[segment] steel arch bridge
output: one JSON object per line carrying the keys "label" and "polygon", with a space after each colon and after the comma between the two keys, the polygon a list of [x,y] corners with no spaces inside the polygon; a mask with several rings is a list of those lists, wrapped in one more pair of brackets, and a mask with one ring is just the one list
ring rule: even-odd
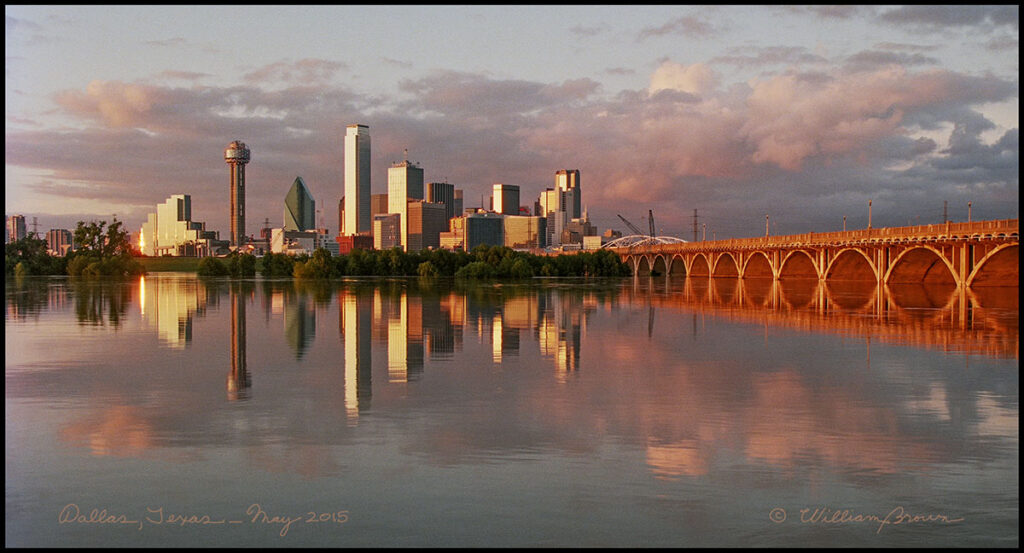
{"label": "steel arch bridge", "polygon": [[627,237],[608,243],[605,247],[615,252],[632,268],[634,275],[686,275],[694,277],[786,280],[797,279],[815,279],[821,281],[872,281],[878,284],[952,284],[958,287],[991,286],[1019,286],[1019,219],[1000,220],[869,229],[850,231],[697,242],[659,243],[655,241],[615,244]]}
{"label": "steel arch bridge", "polygon": [[678,244],[687,243],[683,239],[667,236],[629,235],[612,240],[601,247],[605,249],[624,248],[633,248],[645,246],[650,246],[670,244]]}

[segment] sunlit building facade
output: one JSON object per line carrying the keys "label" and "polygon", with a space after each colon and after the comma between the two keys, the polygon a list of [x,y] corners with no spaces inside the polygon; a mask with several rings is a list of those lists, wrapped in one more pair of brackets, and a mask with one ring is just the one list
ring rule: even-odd
{"label": "sunlit building facade", "polygon": [[513,215],[505,216],[503,221],[504,227],[504,245],[514,249],[538,249],[546,247],[546,218],[538,216],[526,216]]}
{"label": "sunlit building facade", "polygon": [[25,218],[23,215],[17,214],[10,217],[7,221],[7,241],[8,243],[24,239],[27,234]]}
{"label": "sunlit building facade", "polygon": [[408,199],[424,199],[424,170],[407,160],[391,166],[388,171],[388,212],[400,214],[400,246],[408,252]]}
{"label": "sunlit building facade", "polygon": [[492,200],[492,207],[493,211],[507,215],[518,215],[520,207],[520,187],[516,185],[498,183],[493,185]]}
{"label": "sunlit building facade", "polygon": [[219,247],[227,244],[217,239],[217,232],[205,230],[205,223],[191,221],[191,196],[187,194],[171,195],[164,203],[158,205],[156,213],[148,214],[146,223],[142,225],[139,234],[139,249],[144,255],[155,256],[169,255],[176,256],[197,256],[201,257],[211,255]]}
{"label": "sunlit building facade", "polygon": [[424,200],[409,200],[407,205],[408,221],[408,244],[407,251],[413,252],[428,249],[436,249],[440,247],[440,235],[448,229],[448,220],[446,216],[446,209],[443,204],[428,202]]}
{"label": "sunlit building facade", "polygon": [[47,251],[50,255],[59,256],[66,256],[69,251],[73,250],[73,242],[72,233],[66,229],[50,229],[46,236]]}
{"label": "sunlit building facade", "polygon": [[371,213],[370,206],[371,184],[371,142],[368,126],[359,124],[348,125],[345,140],[344,195],[347,205],[345,210],[344,233],[348,235],[371,231]]}

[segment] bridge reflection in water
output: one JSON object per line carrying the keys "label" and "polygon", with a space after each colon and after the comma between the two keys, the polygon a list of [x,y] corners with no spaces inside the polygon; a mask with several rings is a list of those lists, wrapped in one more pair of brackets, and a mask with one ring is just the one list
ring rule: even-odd
{"label": "bridge reflection in water", "polygon": [[869,282],[823,282],[816,280],[716,279],[665,276],[661,277],[634,277],[628,296],[632,303],[647,301],[652,308],[678,309],[710,314],[729,320],[758,323],[802,331],[835,333],[894,343],[1002,358],[1019,358],[1019,289],[1015,287],[989,287],[972,289],[950,285],[903,284],[878,286]]}

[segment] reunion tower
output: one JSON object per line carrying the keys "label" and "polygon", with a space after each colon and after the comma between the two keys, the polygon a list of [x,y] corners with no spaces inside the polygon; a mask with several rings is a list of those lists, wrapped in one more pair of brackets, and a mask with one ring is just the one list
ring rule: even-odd
{"label": "reunion tower", "polygon": [[243,142],[236,140],[228,145],[225,151],[225,160],[230,166],[230,178],[231,182],[230,199],[230,246],[237,247],[244,245],[246,235],[245,230],[245,166],[250,160],[250,151]]}

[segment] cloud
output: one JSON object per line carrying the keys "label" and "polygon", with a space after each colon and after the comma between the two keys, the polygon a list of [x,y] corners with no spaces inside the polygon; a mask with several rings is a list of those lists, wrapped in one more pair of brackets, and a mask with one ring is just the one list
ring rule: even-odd
{"label": "cloud", "polygon": [[666,59],[656,70],[652,76],[649,91],[653,94],[664,89],[680,91],[699,96],[713,90],[717,85],[717,78],[715,74],[707,65],[700,63],[693,64],[688,66],[667,60]]}
{"label": "cloud", "polygon": [[5,15],[5,32],[9,34],[11,33],[24,31],[37,32],[42,30],[42,26],[29,20],[16,18],[9,15]]}
{"label": "cloud", "polygon": [[341,62],[319,59],[308,58],[293,62],[285,60],[267,65],[243,75],[243,81],[254,84],[285,83],[295,86],[322,84],[329,82],[339,71],[348,69],[347,65]]}
{"label": "cloud", "polygon": [[672,34],[678,34],[697,38],[711,36],[715,31],[713,27],[706,22],[692,16],[684,16],[675,19],[663,25],[656,27],[648,27],[642,30],[638,36],[638,40],[644,40],[648,38]]}
{"label": "cloud", "polygon": [[590,37],[599,35],[608,31],[609,27],[603,24],[601,25],[591,26],[589,27],[581,25],[575,25],[568,30],[579,37]]}
{"label": "cloud", "polygon": [[412,63],[405,61],[398,60],[386,57],[381,57],[382,61],[390,65],[408,69],[413,67]]}
{"label": "cloud", "polygon": [[799,64],[816,64],[825,63],[827,60],[821,56],[810,52],[804,47],[785,47],[777,46],[760,48],[744,47],[731,49],[729,54],[713,58],[709,63],[715,64],[724,63],[743,68],[748,67],[760,68],[766,66],[778,64],[788,65]]}
{"label": "cloud", "polygon": [[932,30],[938,28],[954,28],[976,26],[987,28],[995,28],[1004,26],[1019,29],[1019,6],[1008,5],[1000,6],[966,5],[913,5],[897,7],[881,13],[878,17],[881,21],[895,25],[906,26],[915,30]]}
{"label": "cloud", "polygon": [[172,70],[167,70],[161,72],[154,76],[157,79],[170,79],[194,81],[204,78],[212,76],[212,75],[206,73]]}
{"label": "cloud", "polygon": [[144,44],[153,46],[164,47],[175,47],[180,46],[186,44],[186,40],[180,37],[168,38],[170,39],[153,40],[145,41]]}
{"label": "cloud", "polygon": [[[523,204],[530,204],[561,168],[580,168],[589,212],[614,226],[609,213],[643,213],[656,204],[660,221],[687,221],[695,207],[736,227],[717,226],[719,237],[756,235],[767,210],[792,232],[807,232],[842,219],[834,213],[869,197],[887,197],[886,205],[920,205],[920,195],[939,186],[950,186],[949,201],[961,198],[952,183],[988,187],[990,197],[1013,199],[1017,188],[1017,129],[1012,129],[992,144],[981,140],[997,128],[971,106],[1010,100],[1018,95],[1016,81],[937,70],[914,70],[897,59],[889,65],[815,67],[814,71],[791,70],[724,87],[710,64],[663,61],[651,74],[649,88],[604,95],[595,80],[575,79],[551,83],[490,77],[479,73],[441,71],[399,82],[401,97],[359,95],[335,85],[272,87],[258,83],[231,87],[100,81],[55,96],[59,114],[85,124],[85,128],[7,128],[5,146],[8,166],[28,169],[40,176],[25,186],[52,196],[134,205],[159,203],[172,193],[192,193],[194,218],[222,231],[227,230],[225,144],[236,138],[248,143],[254,158],[247,168],[249,213],[252,221],[279,221],[281,200],[297,174],[303,177],[330,222],[342,188],[342,147],[345,125],[357,122],[371,126],[373,193],[386,193],[386,168],[408,148],[411,160],[422,162],[427,181],[446,179],[464,190],[470,206],[497,181],[521,185]],[[784,200],[797,197],[817,209],[801,209]],[[269,74],[298,70],[292,65],[274,67]]]}
{"label": "cloud", "polygon": [[937,65],[940,60],[917,53],[910,53],[876,50],[866,50],[854,54],[848,57],[845,62],[846,68],[852,71],[870,71],[892,65],[903,66],[930,65]]}

